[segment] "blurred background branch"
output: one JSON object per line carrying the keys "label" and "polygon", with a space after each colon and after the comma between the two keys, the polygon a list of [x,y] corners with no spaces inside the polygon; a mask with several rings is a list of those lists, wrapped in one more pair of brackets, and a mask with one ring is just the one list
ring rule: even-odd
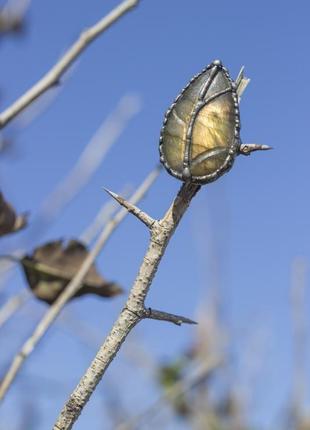
{"label": "blurred background branch", "polygon": [[78,39],[69,49],[59,61],[53,66],[49,72],[31,88],[10,106],[0,114],[0,129],[5,126],[23,110],[41,95],[51,87],[59,84],[60,78],[82,52],[100,35],[105,31],[121,17],[133,8],[138,4],[138,0],[125,0],[107,15],[91,27],[83,31]]}
{"label": "blurred background branch", "polygon": [[[107,241],[116,228],[121,223],[128,213],[126,209],[122,208],[106,225],[99,236],[91,251],[72,280],[58,298],[51,306],[41,320],[28,340],[24,344],[20,351],[14,358],[8,371],[1,382],[0,387],[0,399],[3,399],[7,391],[11,385],[26,359],[33,351],[37,344],[41,339],[54,321],[68,300],[77,292],[81,285],[91,266]],[[160,168],[158,167],[151,172],[133,194],[129,200],[132,204],[136,204],[146,193],[160,173]]]}

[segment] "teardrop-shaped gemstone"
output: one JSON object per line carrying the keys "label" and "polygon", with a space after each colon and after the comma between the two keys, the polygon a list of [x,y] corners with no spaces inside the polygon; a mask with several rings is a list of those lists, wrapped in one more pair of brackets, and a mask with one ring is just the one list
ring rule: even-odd
{"label": "teardrop-shaped gemstone", "polygon": [[[237,97],[231,80],[226,69],[217,62],[212,64],[200,74],[194,78],[178,97],[166,114],[161,134],[160,150],[162,161],[170,173],[180,179],[187,179],[197,183],[206,183],[214,180],[230,168],[234,158],[239,140],[238,136],[239,126],[239,115]],[[187,175],[183,174],[187,168]],[[188,179],[188,170],[190,174]]]}

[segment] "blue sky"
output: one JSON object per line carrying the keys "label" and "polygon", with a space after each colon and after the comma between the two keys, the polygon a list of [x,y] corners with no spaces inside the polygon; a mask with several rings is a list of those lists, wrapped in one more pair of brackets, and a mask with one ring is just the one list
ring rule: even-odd
{"label": "blue sky", "polygon": [[[15,137],[14,152],[0,160],[1,189],[20,211],[28,210],[34,215],[43,199],[68,172],[95,131],[125,93],[134,93],[142,98],[142,110],[130,123],[91,181],[40,240],[76,236],[89,224],[107,197],[102,190],[103,185],[117,192],[126,183],[139,184],[158,161],[158,140],[164,112],[189,79],[214,59],[219,57],[234,78],[243,64],[251,81],[241,103],[241,135],[244,142],[256,142],[274,146],[274,151],[238,158],[231,172],[200,191],[173,238],[150,292],[147,304],[192,317],[214,284],[219,287],[224,314],[231,333],[234,353],[241,359],[247,343],[257,331],[263,332],[262,366],[255,391],[256,407],[252,417],[260,426],[270,422],[287,398],[292,376],[292,337],[290,291],[291,262],[298,256],[310,261],[310,207],[308,195],[310,149],[308,139],[310,89],[307,74],[309,67],[309,3],[305,1],[257,2],[158,0],[154,2],[143,0],[138,8],[124,17],[89,48],[67,75],[62,88],[52,104],[27,127],[20,130],[18,119],[3,131]],[[117,1],[33,0],[27,17],[27,30],[23,38],[8,38],[0,42],[0,63],[1,111],[40,78],[76,38],[82,29],[91,25],[116,5]],[[34,392],[42,406],[41,429],[50,428],[61,406],[95,353],[96,347],[87,349],[60,328],[54,327],[30,359],[4,405],[0,421],[4,425],[22,389]],[[111,239],[98,260],[98,265],[107,278],[116,279],[128,290],[133,281],[147,244],[147,232],[136,220],[128,217]],[[174,355],[190,342],[193,332],[191,327],[177,328],[154,322],[144,322],[136,331],[151,353],[163,359]],[[94,298],[86,298],[69,306],[104,337],[124,302],[123,297],[106,303]],[[123,350],[106,375],[117,385],[125,374],[129,386],[134,380],[138,391],[130,400],[126,388],[123,393],[127,403],[139,400],[142,410],[158,393],[149,387],[149,382],[126,362]],[[27,336],[44,310],[44,305],[32,303],[38,313],[24,311],[17,319],[4,327],[1,342],[5,351],[1,365],[3,369],[17,347]],[[164,172],[140,205],[154,217],[161,217],[180,185],[178,181]],[[104,381],[75,428],[103,428],[100,419]],[[6,297],[24,287],[23,279],[18,271],[6,291]],[[41,383],[43,376],[59,382],[53,395]],[[1,242],[1,252],[17,243],[17,238]],[[29,383],[32,374],[38,381],[35,388]]]}

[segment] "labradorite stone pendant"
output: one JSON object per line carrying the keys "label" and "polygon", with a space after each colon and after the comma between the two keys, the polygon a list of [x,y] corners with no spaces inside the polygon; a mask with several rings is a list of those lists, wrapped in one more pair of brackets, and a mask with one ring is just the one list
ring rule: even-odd
{"label": "labradorite stone pendant", "polygon": [[166,113],[160,136],[160,159],[163,164],[170,174],[183,181],[187,181],[199,184],[205,184],[215,180],[230,169],[237,154],[240,144],[239,132],[240,127],[238,97],[235,84],[230,77],[227,70],[220,61],[216,60],[194,77],[178,96]]}

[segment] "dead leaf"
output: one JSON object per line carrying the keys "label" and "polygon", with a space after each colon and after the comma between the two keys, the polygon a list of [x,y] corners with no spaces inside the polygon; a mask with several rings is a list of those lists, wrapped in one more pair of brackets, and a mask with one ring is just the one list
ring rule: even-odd
{"label": "dead leaf", "polygon": [[[84,244],[76,240],[70,240],[66,246],[61,239],[57,241],[49,242],[35,249],[32,255],[27,255],[20,260],[30,288],[35,296],[39,299],[49,304],[53,303],[67,285],[73,278],[88,255],[88,251]],[[98,273],[93,263],[88,273],[81,288],[74,297],[78,297],[87,294],[95,294],[102,297],[112,297],[119,294],[123,291],[116,283],[107,281]]]}
{"label": "dead leaf", "polygon": [[14,209],[4,198],[2,193],[0,191],[0,236],[16,232],[23,228],[27,225],[27,215],[25,214],[17,215]]}

